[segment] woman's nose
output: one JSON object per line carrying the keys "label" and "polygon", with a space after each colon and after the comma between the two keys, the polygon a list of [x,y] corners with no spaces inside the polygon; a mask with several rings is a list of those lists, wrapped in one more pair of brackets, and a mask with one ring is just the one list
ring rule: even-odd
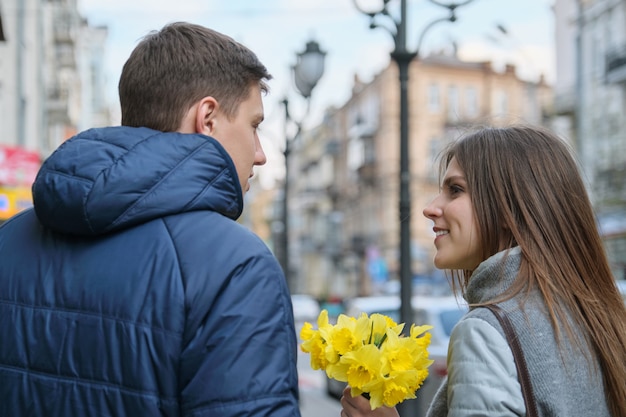
{"label": "woman's nose", "polygon": [[436,196],[423,210],[423,215],[428,218],[431,219],[441,216],[442,212],[442,211],[436,203],[438,199]]}

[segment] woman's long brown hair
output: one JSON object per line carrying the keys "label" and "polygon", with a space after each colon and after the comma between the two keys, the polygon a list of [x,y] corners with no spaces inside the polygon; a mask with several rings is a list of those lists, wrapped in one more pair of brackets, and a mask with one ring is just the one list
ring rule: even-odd
{"label": "woman's long brown hair", "polygon": [[[529,126],[513,126],[504,128],[485,128],[468,135],[448,148],[442,157],[442,170],[454,157],[465,174],[483,246],[483,260],[508,247],[519,246],[522,252],[521,268],[515,283],[500,300],[508,299],[523,291],[538,288],[545,298],[558,339],[562,329],[581,347],[588,347],[589,355],[596,354],[602,371],[609,409],[614,416],[626,416],[626,308],[610,270],[589,198],[571,150],[563,140],[545,129]],[[464,270],[461,275],[455,274],[459,286],[464,290],[472,272]],[[573,318],[573,326],[569,326],[568,313]],[[564,324],[560,330],[558,323]]]}

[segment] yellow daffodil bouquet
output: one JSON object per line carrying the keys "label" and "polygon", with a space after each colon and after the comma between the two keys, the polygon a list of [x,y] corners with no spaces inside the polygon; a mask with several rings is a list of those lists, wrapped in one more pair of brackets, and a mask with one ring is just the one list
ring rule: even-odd
{"label": "yellow daffodil bouquet", "polygon": [[329,377],[347,383],[351,388],[352,396],[364,394],[369,398],[372,411],[384,404],[390,408],[407,399],[415,398],[415,394],[428,375],[428,367],[434,362],[429,359],[428,347],[432,336],[427,332],[433,326],[425,325],[412,325],[408,336],[401,334],[405,324],[397,324],[390,318],[381,314],[368,315],[363,313],[357,318],[340,314],[336,325],[329,324],[328,311],[322,310],[317,320],[318,330],[314,329],[311,323],[305,322],[300,334],[302,340],[301,349],[310,354],[311,368],[324,370]]}

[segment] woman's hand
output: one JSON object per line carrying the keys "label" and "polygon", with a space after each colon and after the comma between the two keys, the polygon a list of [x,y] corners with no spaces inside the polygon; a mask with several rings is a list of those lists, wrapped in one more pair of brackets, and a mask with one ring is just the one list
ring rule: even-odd
{"label": "woman's hand", "polygon": [[351,390],[349,386],[344,389],[340,402],[342,406],[341,417],[400,417],[396,409],[383,406],[375,410],[371,410],[369,400],[360,395],[353,398],[351,394]]}

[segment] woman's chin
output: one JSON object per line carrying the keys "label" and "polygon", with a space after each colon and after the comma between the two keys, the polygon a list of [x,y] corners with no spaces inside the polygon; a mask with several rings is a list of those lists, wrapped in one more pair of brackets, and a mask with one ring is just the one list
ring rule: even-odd
{"label": "woman's chin", "polygon": [[438,256],[436,255],[433,261],[434,266],[438,269],[443,270],[449,270],[464,269],[459,263],[457,260],[456,262],[452,259],[450,259],[442,256]]}
{"label": "woman's chin", "polygon": [[442,259],[436,256],[434,257],[433,263],[436,268],[442,270],[446,269],[450,269],[445,261],[445,259]]}

